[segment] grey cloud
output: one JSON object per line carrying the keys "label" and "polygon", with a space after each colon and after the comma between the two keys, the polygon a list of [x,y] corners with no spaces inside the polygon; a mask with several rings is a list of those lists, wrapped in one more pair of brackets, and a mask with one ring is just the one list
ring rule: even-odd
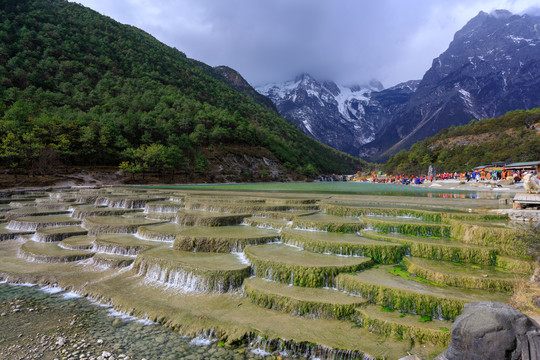
{"label": "grey cloud", "polygon": [[381,80],[386,87],[401,81],[421,78],[433,59],[446,49],[456,31],[481,10],[488,11],[505,7],[514,12],[521,11],[535,4],[533,0],[440,0],[436,1],[414,0],[380,0],[376,2],[351,0],[179,0],[77,0],[88,6],[121,22],[140,27],[168,45],[176,47],[188,56],[215,66],[226,65],[236,69],[253,85],[290,79],[302,72],[307,72],[321,79],[333,79],[348,84],[366,82],[373,78]]}

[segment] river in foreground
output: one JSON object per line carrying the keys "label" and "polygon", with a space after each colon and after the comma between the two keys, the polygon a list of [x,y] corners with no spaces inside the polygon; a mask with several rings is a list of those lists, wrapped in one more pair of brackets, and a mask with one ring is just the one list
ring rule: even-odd
{"label": "river in foreground", "polygon": [[56,359],[96,359],[104,355],[111,359],[137,360],[144,359],[150,360],[201,359],[258,359],[263,358],[255,353],[239,349],[234,351],[221,348],[218,343],[207,336],[202,336],[192,339],[184,337],[161,325],[119,314],[110,308],[96,304],[71,292],[65,292],[57,288],[0,283],[0,358],[4,360],[27,359],[51,360]]}

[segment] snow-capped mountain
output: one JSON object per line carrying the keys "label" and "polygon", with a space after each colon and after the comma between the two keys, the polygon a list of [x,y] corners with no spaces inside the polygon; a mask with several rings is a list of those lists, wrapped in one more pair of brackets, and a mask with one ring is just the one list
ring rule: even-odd
{"label": "snow-capped mountain", "polygon": [[316,139],[342,151],[353,153],[362,145],[374,140],[376,132],[380,126],[372,121],[366,119],[366,109],[370,104],[370,99],[372,92],[382,90],[382,84],[375,80],[366,85],[343,86],[330,81],[319,82],[308,74],[302,74],[294,80],[279,84],[269,84],[255,89],[261,93],[269,97],[277,107],[279,112],[290,121],[300,126],[303,131]]}
{"label": "snow-capped mountain", "polygon": [[515,15],[505,10],[498,10],[490,14],[481,12],[456,33],[447,50],[433,60],[432,66],[425,74],[417,90],[406,105],[397,111],[388,125],[372,143],[364,145],[360,155],[382,160],[402,149],[410,147],[413,143],[435,134],[443,128],[467,124],[473,119],[496,117],[514,109],[528,109],[540,106],[540,25],[540,16]]}
{"label": "snow-capped mountain", "polygon": [[383,90],[379,82],[357,87],[339,86],[332,82],[319,82],[307,75],[303,75],[294,81],[279,85],[269,85],[256,90],[271,98],[280,113],[315,138],[331,146],[354,155],[381,161],[402,149],[410,147],[413,143],[435,134],[442,129],[468,123],[473,119],[497,117],[511,110],[540,107],[540,15],[515,15],[505,10],[498,10],[489,14],[481,12],[456,33],[447,50],[435,59],[421,81],[411,81]]}

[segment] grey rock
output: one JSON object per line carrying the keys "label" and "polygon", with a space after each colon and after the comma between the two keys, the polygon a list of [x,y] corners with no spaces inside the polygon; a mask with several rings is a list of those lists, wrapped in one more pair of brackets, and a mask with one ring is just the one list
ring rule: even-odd
{"label": "grey rock", "polygon": [[497,117],[516,109],[529,109],[540,106],[540,36],[536,24],[540,23],[540,17],[536,13],[515,15],[506,11],[503,17],[497,12],[487,13],[481,12],[456,33],[448,49],[436,58],[421,80],[413,80],[383,90],[381,84],[372,83],[361,86],[340,86],[330,81],[319,81],[306,74],[284,84],[271,84],[256,89],[273,101],[281,115],[297,125],[308,135],[339,150],[347,152],[352,155],[381,160],[447,127],[467,124],[473,119]]}
{"label": "grey rock", "polygon": [[408,356],[398,359],[400,360],[423,360],[423,358],[417,355],[408,355]]}
{"label": "grey rock", "polygon": [[56,343],[56,345],[61,346],[63,346],[65,343],[65,338],[61,337],[58,337]]}
{"label": "grey rock", "polygon": [[494,302],[477,302],[466,304],[461,315],[457,317],[452,328],[452,337],[449,347],[435,360],[481,360],[485,359],[496,360],[540,360],[540,329],[525,315],[508,305]]}

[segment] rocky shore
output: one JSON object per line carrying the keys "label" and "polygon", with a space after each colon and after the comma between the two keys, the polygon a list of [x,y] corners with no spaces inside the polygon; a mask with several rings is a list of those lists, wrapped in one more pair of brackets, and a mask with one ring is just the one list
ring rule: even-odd
{"label": "rocky shore", "polygon": [[[0,359],[7,360],[120,360],[189,359],[193,360],[202,359],[260,359],[260,356],[245,349],[228,350],[215,343],[207,342],[208,346],[194,346],[190,340],[160,325],[146,325],[133,321],[126,321],[118,317],[107,315],[106,308],[90,304],[85,298],[64,300],[60,297],[46,294],[39,295],[39,290],[26,290],[20,286],[10,289],[5,285],[0,285]],[[2,296],[7,292],[25,292],[13,297]]]}

